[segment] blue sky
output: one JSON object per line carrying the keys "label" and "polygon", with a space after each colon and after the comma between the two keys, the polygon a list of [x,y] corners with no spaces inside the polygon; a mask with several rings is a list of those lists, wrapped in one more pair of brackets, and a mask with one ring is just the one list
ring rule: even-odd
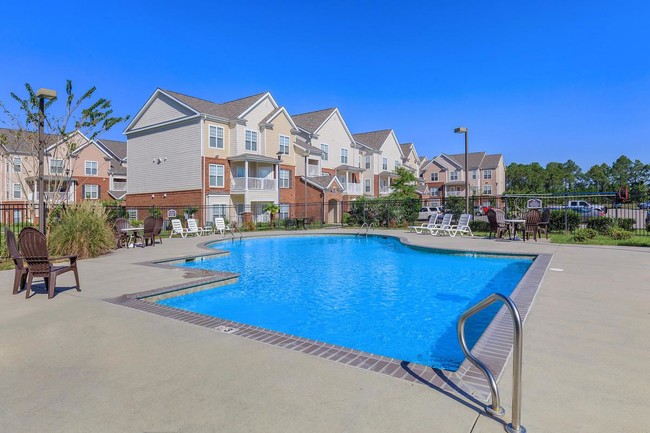
{"label": "blue sky", "polygon": [[[268,90],[291,114],[338,106],[353,133],[393,127],[400,142],[414,142],[421,156],[463,152],[463,137],[452,132],[459,125],[470,128],[470,150],[503,153],[507,164],[574,160],[586,170],[595,163],[612,162],[621,154],[650,164],[650,3],[643,1],[445,2],[184,2],[23,2],[11,1],[3,7],[3,25],[0,29],[0,101],[9,102],[9,91],[22,91],[24,82],[63,91],[65,79],[72,79],[79,92],[95,84],[99,94],[112,100],[116,113],[134,115],[157,86],[220,102]],[[104,137],[124,140],[120,125]],[[39,23],[45,30],[43,38],[36,33]],[[48,16],[46,24],[37,16]]]}

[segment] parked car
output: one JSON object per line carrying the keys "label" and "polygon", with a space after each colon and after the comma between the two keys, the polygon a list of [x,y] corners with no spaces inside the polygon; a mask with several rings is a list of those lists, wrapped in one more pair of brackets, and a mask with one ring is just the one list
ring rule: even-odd
{"label": "parked car", "polygon": [[586,207],[575,207],[570,209],[580,214],[584,223],[590,218],[601,217],[605,216],[605,213],[599,209]]}
{"label": "parked car", "polygon": [[418,220],[427,220],[429,219],[431,215],[436,215],[436,217],[440,216],[444,214],[444,211],[442,207],[437,207],[433,206],[435,207],[422,207],[419,212],[418,215]]}
{"label": "parked car", "polygon": [[638,204],[639,209],[650,209],[650,201],[646,202],[642,202]]}

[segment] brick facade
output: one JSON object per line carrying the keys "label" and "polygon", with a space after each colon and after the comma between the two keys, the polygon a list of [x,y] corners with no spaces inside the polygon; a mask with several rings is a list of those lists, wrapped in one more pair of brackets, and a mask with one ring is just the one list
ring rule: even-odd
{"label": "brick facade", "polygon": [[[231,177],[230,164],[227,159],[220,158],[216,158],[204,157],[204,178],[203,183],[206,189],[206,194],[211,193],[228,193],[230,190]],[[209,167],[210,164],[217,164],[224,165],[224,187],[220,188],[210,187],[210,184],[209,180],[210,176]],[[203,203],[202,201],[197,203]]]}
{"label": "brick facade", "polygon": [[98,185],[99,189],[99,194],[98,200],[114,200],[108,193],[110,186],[110,180],[108,177],[94,176],[75,176],[75,179],[77,179],[77,184],[75,190],[75,201],[78,202],[85,200],[84,195],[84,186],[89,185]]}

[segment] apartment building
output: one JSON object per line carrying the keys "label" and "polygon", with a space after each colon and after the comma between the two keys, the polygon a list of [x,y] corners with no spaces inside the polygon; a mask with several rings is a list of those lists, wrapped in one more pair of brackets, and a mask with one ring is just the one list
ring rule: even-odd
{"label": "apartment building", "polygon": [[[172,207],[198,203],[207,207],[206,215],[196,215],[202,220],[211,220],[216,216],[223,216],[231,220],[238,218],[240,223],[248,220],[261,221],[268,217],[262,210],[269,203],[280,203],[282,217],[288,212],[289,204],[295,200],[295,179],[296,160],[304,151],[296,136],[298,128],[284,107],[279,106],[270,93],[266,92],[227,102],[218,103],[168,90],[157,89],[125,129],[128,146],[128,159],[132,169],[127,181],[127,206],[157,206]],[[225,213],[234,208],[235,213]]]}
{"label": "apartment building", "polygon": [[[465,167],[464,162],[465,154],[446,154],[442,153],[423,165],[421,171],[421,177],[429,188],[429,201],[431,205],[440,205],[445,197],[456,196],[465,196]],[[468,153],[468,184],[470,189],[469,194],[473,196],[480,196],[482,201],[473,204],[477,206],[490,206],[490,196],[502,195],[505,190],[505,166],[502,154],[487,154],[483,152]]]}
{"label": "apartment building", "polygon": [[366,171],[364,175],[364,195],[376,197],[387,195],[392,192],[391,184],[393,180],[397,178],[395,170],[403,164],[404,156],[402,149],[392,129],[353,134],[356,143],[365,150],[362,166]]}

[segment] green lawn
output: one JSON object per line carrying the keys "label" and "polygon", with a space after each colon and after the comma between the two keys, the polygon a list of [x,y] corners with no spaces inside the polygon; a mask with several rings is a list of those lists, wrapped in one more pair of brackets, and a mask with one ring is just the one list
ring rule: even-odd
{"label": "green lawn", "polygon": [[577,244],[600,245],[626,246],[645,247],[650,247],[650,235],[633,235],[630,239],[622,240],[614,240],[607,236],[599,235],[585,242],[576,242],[571,239],[572,235],[556,234],[550,233],[550,239],[552,243]]}

